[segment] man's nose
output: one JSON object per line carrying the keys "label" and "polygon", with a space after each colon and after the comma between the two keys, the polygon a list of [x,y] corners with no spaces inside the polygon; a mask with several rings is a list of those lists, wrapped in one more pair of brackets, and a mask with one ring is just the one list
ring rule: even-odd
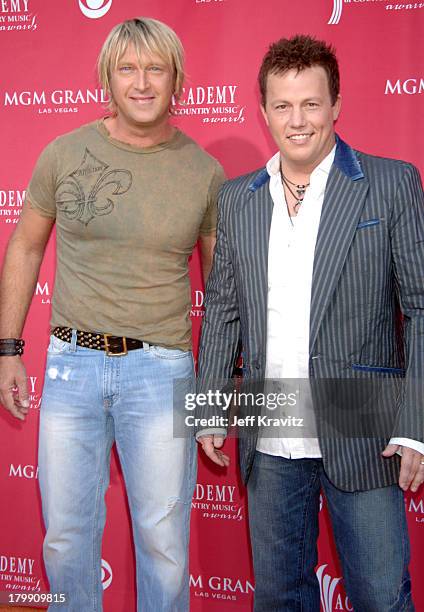
{"label": "man's nose", "polygon": [[290,117],[290,124],[292,128],[297,128],[305,126],[306,120],[304,111],[301,106],[297,107],[293,106]]}
{"label": "man's nose", "polygon": [[148,77],[147,73],[144,69],[140,68],[139,68],[136,73],[135,75],[134,86],[138,89],[142,91],[146,89],[148,86],[149,80],[148,82]]}

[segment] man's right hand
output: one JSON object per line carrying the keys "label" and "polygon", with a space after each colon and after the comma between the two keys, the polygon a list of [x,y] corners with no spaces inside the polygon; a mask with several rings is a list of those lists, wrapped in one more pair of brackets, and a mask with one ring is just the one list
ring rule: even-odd
{"label": "man's right hand", "polygon": [[0,359],[0,402],[15,417],[20,420],[24,421],[29,410],[30,403],[27,385],[26,370],[20,356],[2,356]]}
{"label": "man's right hand", "polygon": [[223,467],[228,467],[230,463],[230,458],[226,455],[219,449],[223,446],[224,440],[224,436],[217,434],[212,435],[208,434],[208,435],[199,436],[198,441],[201,445],[203,450],[208,457],[215,463]]}

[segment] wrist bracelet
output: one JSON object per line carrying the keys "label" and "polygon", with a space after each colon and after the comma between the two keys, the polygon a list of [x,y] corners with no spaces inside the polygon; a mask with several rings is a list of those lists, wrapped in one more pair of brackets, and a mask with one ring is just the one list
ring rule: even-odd
{"label": "wrist bracelet", "polygon": [[5,339],[0,339],[0,356],[9,356],[22,355],[24,351],[25,340],[21,339],[11,338],[7,338]]}

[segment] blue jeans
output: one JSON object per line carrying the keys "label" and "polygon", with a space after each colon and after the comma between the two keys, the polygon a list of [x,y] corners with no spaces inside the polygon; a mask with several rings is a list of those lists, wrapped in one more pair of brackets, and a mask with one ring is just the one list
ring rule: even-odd
{"label": "blue jeans", "polygon": [[131,515],[136,557],[137,611],[186,612],[189,607],[188,550],[190,506],[196,478],[196,450],[194,438],[173,438],[173,382],[174,378],[187,379],[187,392],[193,392],[194,370],[192,353],[152,346],[131,351],[125,356],[107,356],[104,352],[76,346],[75,333],[71,344],[52,337],[49,345],[40,421],[39,454],[39,476],[46,533],[43,550],[51,592],[66,594],[68,604],[48,608],[69,612],[97,612],[102,610],[101,544],[106,512],[104,497],[109,483],[110,451],[115,440],[125,481]]}
{"label": "blue jeans", "polygon": [[356,612],[388,612],[413,611],[409,573],[409,547],[403,493],[397,485],[368,491],[351,493],[338,490],[330,482],[324,473],[322,459],[287,459],[257,452],[248,484],[249,518],[256,584],[254,612],[320,612],[320,589],[314,569],[318,560],[317,552],[319,497],[322,486],[326,497],[347,594]]}

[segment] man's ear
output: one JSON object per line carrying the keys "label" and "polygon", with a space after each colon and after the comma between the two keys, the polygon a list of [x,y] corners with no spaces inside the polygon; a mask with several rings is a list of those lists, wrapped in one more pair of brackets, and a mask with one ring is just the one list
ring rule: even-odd
{"label": "man's ear", "polygon": [[341,110],[341,106],[342,100],[340,94],[338,94],[338,95],[335,102],[333,106],[333,120],[335,121],[337,120]]}
{"label": "man's ear", "polygon": [[261,112],[267,126],[269,127],[269,122],[268,117],[266,111],[266,109],[262,103],[260,106],[260,108]]}

